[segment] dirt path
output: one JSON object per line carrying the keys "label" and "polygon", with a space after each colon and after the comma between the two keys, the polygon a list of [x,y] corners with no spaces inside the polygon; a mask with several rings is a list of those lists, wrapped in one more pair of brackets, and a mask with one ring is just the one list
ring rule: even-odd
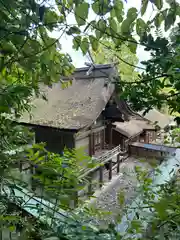
{"label": "dirt path", "polygon": [[[115,172],[112,181],[108,184],[100,191],[95,193],[96,199],[91,200],[91,205],[98,209],[99,209],[103,212],[107,212],[105,215],[103,213],[102,217],[98,217],[97,223],[105,226],[110,222],[114,220],[120,212],[122,207],[120,206],[118,198],[120,192],[123,192],[125,199],[126,204],[130,202],[134,198],[137,193],[136,191],[137,185],[137,179],[135,171],[135,166],[140,166],[150,172],[153,168],[151,164],[147,161],[141,161],[132,157],[129,157],[126,161],[121,164],[120,171],[119,175],[117,176]],[[108,213],[109,212],[112,214]]]}

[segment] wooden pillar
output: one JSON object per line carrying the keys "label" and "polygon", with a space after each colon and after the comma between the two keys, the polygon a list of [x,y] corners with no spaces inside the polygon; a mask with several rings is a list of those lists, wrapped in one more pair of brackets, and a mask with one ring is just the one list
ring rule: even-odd
{"label": "wooden pillar", "polygon": [[101,145],[101,150],[104,149],[104,131],[103,129],[100,133],[101,140],[100,147]]}
{"label": "wooden pillar", "polygon": [[22,172],[22,168],[23,164],[21,160],[19,162],[19,168],[20,172]]}
{"label": "wooden pillar", "polygon": [[103,135],[104,143],[103,141],[104,146],[104,150],[105,149],[106,141],[106,127],[103,131]]}
{"label": "wooden pillar", "polygon": [[113,149],[112,148],[112,134],[113,128],[111,126],[110,133],[110,139],[109,150]]}
{"label": "wooden pillar", "polygon": [[99,171],[99,187],[101,188],[103,184],[103,166],[100,166]]}
{"label": "wooden pillar", "polygon": [[92,190],[92,180],[93,176],[91,173],[88,178],[88,196],[91,196],[93,191]]}
{"label": "wooden pillar", "polygon": [[112,158],[109,162],[109,180],[113,179],[112,178]]}
{"label": "wooden pillar", "polygon": [[119,173],[120,169],[120,154],[118,154],[117,157],[117,173]]}
{"label": "wooden pillar", "polygon": [[30,165],[31,180],[31,188],[34,192],[36,188],[34,178],[33,180],[33,176],[35,173],[35,169],[33,165],[31,164]]}
{"label": "wooden pillar", "polygon": [[92,136],[90,132],[89,137],[89,156],[92,156]]}
{"label": "wooden pillar", "polygon": [[96,154],[95,153],[95,135],[96,134],[92,133],[92,155]]}
{"label": "wooden pillar", "polygon": [[74,194],[74,200],[73,198],[74,204],[74,208],[78,207],[78,191],[75,191]]}

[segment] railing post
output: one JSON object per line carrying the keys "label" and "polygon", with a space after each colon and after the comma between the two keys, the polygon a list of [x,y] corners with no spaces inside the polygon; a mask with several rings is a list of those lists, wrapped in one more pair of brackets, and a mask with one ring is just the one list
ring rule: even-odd
{"label": "railing post", "polygon": [[103,184],[103,166],[100,166],[99,171],[99,187],[101,188]]}
{"label": "railing post", "polygon": [[36,186],[33,176],[35,173],[35,169],[33,165],[34,164],[30,164],[30,168],[31,178],[31,188],[34,192],[36,189],[36,187],[35,184]]}
{"label": "railing post", "polygon": [[118,154],[117,157],[117,173],[119,173],[120,169],[120,154]]}
{"label": "railing post", "polygon": [[19,163],[19,169],[21,173],[22,171],[23,164],[21,159]]}
{"label": "railing post", "polygon": [[109,162],[109,180],[113,179],[112,178],[112,158]]}
{"label": "railing post", "polygon": [[78,191],[75,191],[74,194],[74,208],[78,207]]}
{"label": "railing post", "polygon": [[91,196],[93,191],[92,190],[92,174],[90,174],[88,180],[88,196]]}

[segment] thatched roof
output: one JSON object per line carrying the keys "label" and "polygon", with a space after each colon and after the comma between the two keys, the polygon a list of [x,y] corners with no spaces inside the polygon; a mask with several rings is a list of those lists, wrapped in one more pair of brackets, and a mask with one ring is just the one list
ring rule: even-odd
{"label": "thatched roof", "polygon": [[147,121],[143,120],[131,120],[131,122],[141,127],[142,128],[144,129],[142,130],[155,130],[155,126],[151,123]]}
{"label": "thatched roof", "polygon": [[102,111],[106,105],[110,98],[114,90],[114,85],[109,82],[108,77],[111,78],[115,73],[114,68],[110,65],[101,65],[101,68],[98,64],[88,77],[86,74],[89,68],[82,68],[76,70],[73,76],[72,85],[66,89],[62,89],[61,83],[54,84],[51,88],[47,86],[41,86],[41,91],[45,94],[48,101],[46,101],[40,98],[35,98],[31,101],[33,105],[31,113],[32,117],[27,113],[24,114],[20,120],[21,123],[25,123],[59,128],[68,129],[80,129],[86,127],[90,125],[95,121]]}
{"label": "thatched roof", "polygon": [[143,128],[142,128],[131,121],[126,121],[128,122],[116,122],[112,125],[115,125],[115,130],[117,131],[128,138],[134,137],[138,135],[143,132]]}
{"label": "thatched roof", "polygon": [[[157,122],[157,125],[162,129],[163,129],[168,126],[171,122],[172,120],[171,116],[169,116],[165,114],[163,114],[154,108],[144,115],[144,119],[145,118],[153,123]],[[140,113],[139,111],[139,114],[143,115],[143,112],[145,111],[141,111]]]}

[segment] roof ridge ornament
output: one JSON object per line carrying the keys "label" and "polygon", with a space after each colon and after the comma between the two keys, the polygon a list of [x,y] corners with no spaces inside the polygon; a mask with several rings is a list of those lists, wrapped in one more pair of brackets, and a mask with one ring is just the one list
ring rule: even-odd
{"label": "roof ridge ornament", "polygon": [[85,62],[85,65],[89,67],[90,67],[88,71],[87,70],[86,74],[88,77],[92,72],[94,68],[95,70],[95,66],[94,63],[91,63]]}

